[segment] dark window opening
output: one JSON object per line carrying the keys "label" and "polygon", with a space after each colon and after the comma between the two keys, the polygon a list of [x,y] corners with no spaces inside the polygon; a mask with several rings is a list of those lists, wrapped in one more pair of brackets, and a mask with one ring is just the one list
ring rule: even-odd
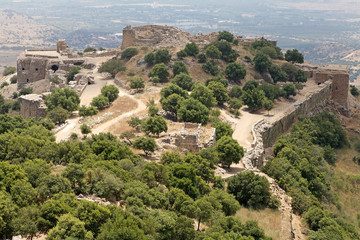
{"label": "dark window opening", "polygon": [[38,71],[38,68],[34,69],[37,71]]}
{"label": "dark window opening", "polygon": [[25,80],[27,81],[28,84],[30,80],[29,79]]}
{"label": "dark window opening", "polygon": [[74,65],[79,66],[83,64],[82,62],[75,62]]}
{"label": "dark window opening", "polygon": [[93,83],[89,82],[88,81],[88,85],[91,85]]}
{"label": "dark window opening", "polygon": [[51,69],[55,72],[54,73],[58,70],[58,66],[56,65],[52,65]]}
{"label": "dark window opening", "polygon": [[321,83],[318,83],[319,86]]}
{"label": "dark window opening", "polygon": [[23,72],[25,69],[26,68],[22,68]]}

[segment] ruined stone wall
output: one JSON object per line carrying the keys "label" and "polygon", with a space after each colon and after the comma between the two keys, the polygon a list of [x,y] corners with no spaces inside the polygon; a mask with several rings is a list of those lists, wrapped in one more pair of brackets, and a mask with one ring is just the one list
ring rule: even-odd
{"label": "ruined stone wall", "polygon": [[328,100],[331,99],[332,91],[332,82],[327,82],[320,86],[321,90],[311,95],[306,99],[299,103],[295,104],[293,108],[283,117],[274,123],[261,134],[263,142],[265,148],[272,146],[278,137],[287,132],[291,128],[292,124],[296,121],[299,116],[303,115],[307,115],[311,113],[314,109],[320,106],[325,106]]}
{"label": "ruined stone wall", "polygon": [[30,94],[19,97],[20,105],[20,112],[22,116],[26,119],[31,117],[37,119],[41,117],[46,117],[46,110],[47,108],[41,95],[35,94]]}
{"label": "ruined stone wall", "polygon": [[332,85],[333,85],[332,89],[332,93],[331,97],[333,101],[339,104],[345,108],[348,109],[348,104],[349,84],[349,75],[348,73],[344,73],[338,72],[339,73],[334,73],[332,76]]}
{"label": "ruined stone wall", "polygon": [[201,34],[193,35],[187,32],[181,30],[177,28],[168,26],[152,25],[148,25],[144,26],[140,26],[134,27],[128,26],[123,29],[123,39],[121,49],[127,48],[131,46],[151,46],[174,47],[183,48],[186,44],[190,42],[194,42],[200,45],[209,43],[216,40],[218,33]]}
{"label": "ruined stone wall", "polygon": [[46,68],[48,60],[44,58],[32,57],[27,57],[23,58],[19,58],[17,62],[17,73],[18,89],[22,88],[25,84],[35,82],[39,80],[45,79],[46,76],[47,68]]}

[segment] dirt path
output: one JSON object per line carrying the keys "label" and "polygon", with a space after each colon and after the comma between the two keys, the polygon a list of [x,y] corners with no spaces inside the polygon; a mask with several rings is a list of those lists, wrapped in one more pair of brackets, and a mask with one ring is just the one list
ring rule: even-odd
{"label": "dirt path", "polygon": [[123,119],[137,114],[146,109],[146,105],[140,100],[136,99],[135,97],[124,92],[120,92],[119,96],[126,96],[136,101],[137,102],[137,106],[136,109],[133,110],[125,113],[111,120],[107,121],[104,123],[99,125],[92,129],[92,133],[96,134],[109,131],[109,128],[117,123]]}
{"label": "dirt path", "polygon": [[[264,113],[252,114],[243,108],[240,110],[241,114],[240,118],[235,118],[225,111],[221,110],[221,115],[224,119],[233,124],[234,128],[233,138],[238,141],[240,145],[249,150],[253,141],[252,127],[255,123],[264,118],[271,123],[285,116],[287,112],[294,108],[294,103],[299,100],[302,100],[314,92],[314,84],[310,83],[304,88],[303,93],[296,97],[293,102],[276,102],[274,109],[270,111],[270,116]],[[293,213],[291,204],[292,198],[288,196],[284,190],[279,187],[275,180],[264,173],[256,169],[247,169],[241,161],[239,164],[232,164],[230,169],[221,169],[222,173],[221,174],[222,178],[225,179],[235,175],[243,171],[254,171],[254,173],[265,177],[270,184],[270,192],[280,200],[280,205],[279,209],[281,213],[282,220],[281,225],[280,240],[301,240],[306,239],[305,235],[302,232],[302,227],[301,218]]]}

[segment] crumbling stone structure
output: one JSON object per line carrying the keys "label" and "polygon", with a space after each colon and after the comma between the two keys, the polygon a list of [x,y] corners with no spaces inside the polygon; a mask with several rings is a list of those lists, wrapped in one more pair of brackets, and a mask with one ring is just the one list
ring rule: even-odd
{"label": "crumbling stone structure", "polygon": [[48,78],[52,73],[55,73],[59,70],[68,71],[72,66],[77,65],[81,65],[85,63],[85,59],[81,58],[77,55],[72,53],[70,49],[66,44],[65,40],[59,40],[57,43],[57,49],[41,50],[27,50],[18,57],[17,63],[17,67],[18,89],[20,89],[28,83],[32,83],[40,80]]}
{"label": "crumbling stone structure", "polygon": [[174,27],[166,26],[155,25],[151,25],[132,27],[129,25],[123,29],[123,39],[121,49],[127,48],[131,46],[147,46],[178,47],[183,48],[186,44],[190,42],[194,42],[198,44],[207,44],[211,42],[216,40],[218,33],[203,34],[191,35],[190,33],[186,32]]}
{"label": "crumbling stone structure", "polygon": [[[194,42],[200,46],[206,45],[217,40],[218,32],[214,32],[206,34],[200,33],[201,34],[191,35],[190,33],[186,32],[174,27],[167,26],[153,25],[149,25],[133,27],[129,25],[123,29],[123,38],[122,42],[121,49],[125,49],[131,46],[150,46],[173,47],[184,48],[187,43]],[[239,44],[244,45],[251,45],[254,41],[259,40],[265,40],[276,46],[278,41],[269,40],[262,38],[257,38],[247,39],[240,36],[235,36],[235,38],[239,40]]]}
{"label": "crumbling stone structure", "polygon": [[163,139],[162,140],[163,143],[172,145],[180,148],[185,149],[191,152],[197,152],[205,148],[209,148],[215,146],[216,142],[216,128],[206,128],[201,126],[203,125],[196,123],[181,123],[182,127],[180,131],[172,134],[170,136]]}
{"label": "crumbling stone structure", "polygon": [[29,95],[24,95],[19,97],[20,105],[20,112],[22,116],[26,119],[31,117],[37,119],[41,117],[46,117],[46,112],[47,108],[44,102],[45,95],[31,94],[27,94]]}
{"label": "crumbling stone structure", "polygon": [[309,79],[312,79],[315,83],[319,85],[323,84],[328,81],[332,82],[331,94],[330,99],[340,106],[344,108],[344,109],[348,109],[348,104],[349,84],[350,84],[349,80],[349,76],[350,72],[348,66],[338,65],[331,65],[319,67],[314,65],[306,64],[297,64],[297,66],[301,68]]}

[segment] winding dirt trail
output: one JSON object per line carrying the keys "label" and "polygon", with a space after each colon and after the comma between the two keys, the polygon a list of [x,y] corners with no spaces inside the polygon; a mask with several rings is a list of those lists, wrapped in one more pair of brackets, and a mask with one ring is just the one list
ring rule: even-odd
{"label": "winding dirt trail", "polygon": [[[306,239],[305,235],[302,232],[301,218],[293,213],[291,203],[292,199],[286,193],[283,189],[279,187],[275,180],[266,174],[255,168],[250,169],[246,169],[245,165],[240,160],[240,163],[231,165],[230,169],[225,169],[221,176],[226,179],[243,171],[252,171],[256,174],[265,177],[270,184],[270,192],[278,198],[280,202],[279,210],[281,213],[281,225],[280,240],[302,240]],[[221,116],[226,120],[234,125],[234,132],[232,136],[242,146],[246,149],[250,149],[254,138],[252,132],[252,126],[260,120],[265,118],[267,121],[272,122],[278,120],[286,114],[293,105],[289,103],[278,103],[274,110],[272,110],[274,115],[268,116],[263,113],[253,114],[250,113],[241,108],[241,115],[240,119],[232,117],[225,111],[221,110]],[[301,99],[306,96],[300,96],[299,99]]]}
{"label": "winding dirt trail", "polygon": [[107,132],[111,126],[115,125],[117,123],[121,120],[130,116],[135,115],[146,109],[146,105],[140,100],[137,99],[133,96],[128,94],[120,89],[119,97],[120,96],[125,96],[130,98],[136,101],[137,105],[136,109],[133,110],[125,113],[111,120],[107,121],[102,124],[97,125],[96,127],[92,129],[92,131],[95,135],[96,134],[103,132]]}

